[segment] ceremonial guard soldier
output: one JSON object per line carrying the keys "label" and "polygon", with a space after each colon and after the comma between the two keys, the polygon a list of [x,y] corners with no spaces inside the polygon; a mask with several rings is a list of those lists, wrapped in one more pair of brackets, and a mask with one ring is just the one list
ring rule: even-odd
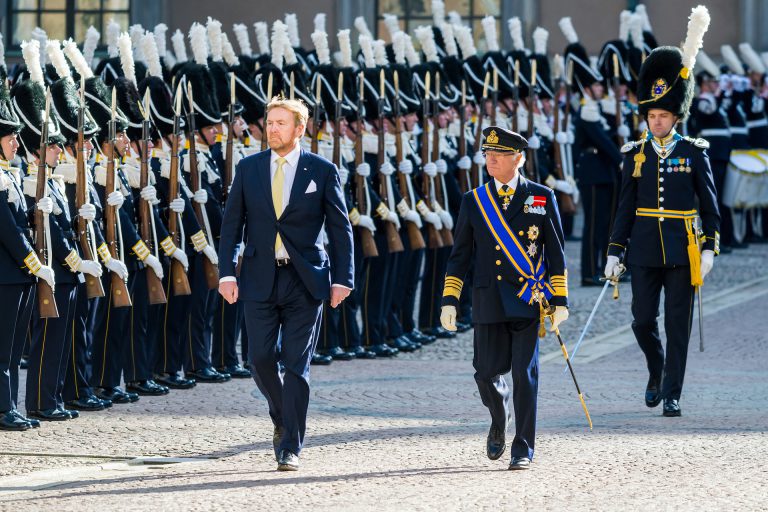
{"label": "ceremonial guard soldier", "polygon": [[[643,63],[638,80],[639,113],[647,120],[649,133],[643,139],[624,145],[621,192],[604,275],[611,278],[621,274],[620,258],[628,251],[627,262],[631,271],[633,330],[646,359],[650,376],[645,395],[646,406],[655,407],[663,400],[663,416],[681,415],[679,403],[686,364],[695,290],[699,291],[705,277],[712,268],[714,256],[719,252],[719,219],[714,182],[706,150],[709,144],[704,140],[684,137],[675,131],[675,125],[687,117],[694,90],[693,66],[711,17],[706,8],[700,5],[692,10],[686,40],[682,47],[660,47],[655,49]],[[666,355],[662,346],[656,319],[662,288],[665,294]],[[697,227],[697,218],[701,218],[702,228]]]}
{"label": "ceremonial guard soldier", "polygon": [[455,330],[457,308],[467,272],[474,265],[473,304],[475,378],[483,404],[489,409],[492,421],[487,441],[487,455],[492,461],[500,458],[506,447],[505,437],[510,414],[509,407],[510,391],[503,375],[511,370],[513,385],[512,394],[516,431],[511,447],[512,457],[509,469],[527,469],[534,454],[538,376],[538,347],[539,329],[550,306],[554,306],[552,317],[553,331],[568,317],[567,302],[567,277],[563,247],[564,242],[556,200],[552,190],[524,178],[521,173],[527,141],[519,134],[491,125],[483,131],[484,141],[482,148],[492,180],[464,195],[455,232],[455,242],[446,273],[441,320],[446,329]]}

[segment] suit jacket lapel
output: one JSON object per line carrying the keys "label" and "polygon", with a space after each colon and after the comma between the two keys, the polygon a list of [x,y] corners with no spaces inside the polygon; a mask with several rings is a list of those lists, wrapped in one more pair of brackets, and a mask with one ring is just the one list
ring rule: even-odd
{"label": "suit jacket lapel", "polygon": [[300,202],[311,178],[311,174],[307,168],[308,158],[306,153],[302,148],[296,168],[288,205],[283,209],[283,216],[289,210],[296,206],[299,200]]}
{"label": "suit jacket lapel", "polygon": [[263,191],[265,198],[264,204],[266,205],[273,218],[277,218],[274,209],[271,192],[271,171],[270,167],[271,161],[271,149],[262,154],[262,159],[258,162],[257,175],[261,185],[259,188]]}

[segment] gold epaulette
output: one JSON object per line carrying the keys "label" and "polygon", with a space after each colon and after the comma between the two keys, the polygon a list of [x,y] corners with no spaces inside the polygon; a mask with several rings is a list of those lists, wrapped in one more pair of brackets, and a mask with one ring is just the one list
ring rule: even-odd
{"label": "gold epaulette", "polygon": [[620,149],[621,153],[626,153],[641,145],[644,139],[639,139],[641,140],[627,142]]}
{"label": "gold epaulette", "polygon": [[696,147],[703,149],[707,149],[710,147],[710,143],[706,139],[702,138],[696,138],[688,136],[685,136],[682,138]]}

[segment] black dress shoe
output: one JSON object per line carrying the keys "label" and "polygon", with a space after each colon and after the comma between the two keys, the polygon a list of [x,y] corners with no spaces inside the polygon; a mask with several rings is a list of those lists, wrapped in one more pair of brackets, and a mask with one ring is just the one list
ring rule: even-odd
{"label": "black dress shoe", "polygon": [[251,378],[251,371],[238,364],[225,367],[217,368],[217,372],[229,374],[233,378],[243,379],[246,378]]}
{"label": "black dress shoe", "polygon": [[312,365],[329,365],[333,362],[333,358],[331,356],[327,356],[319,353],[315,353],[312,357],[311,362]]}
{"label": "black dress shoe", "polygon": [[70,416],[60,409],[49,409],[45,410],[33,410],[27,411],[27,417],[37,419],[43,421],[65,421],[71,419]]}
{"label": "black dress shoe", "polygon": [[470,323],[465,323],[457,321],[456,324],[457,331],[458,333],[462,333],[468,331],[472,327]]}
{"label": "black dress shoe", "polygon": [[437,338],[435,336],[426,334],[417,329],[415,329],[406,334],[410,340],[418,342],[423,345],[427,345],[435,342]]}
{"label": "black dress shoe", "polygon": [[353,348],[350,352],[354,354],[356,359],[374,359],[378,356],[375,353],[367,350],[361,346]]}
{"label": "black dress shoe", "polygon": [[20,417],[12,410],[0,414],[0,430],[15,431],[24,431],[31,428],[31,424]]}
{"label": "black dress shoe", "polygon": [[76,400],[69,401],[65,403],[66,407],[72,410],[89,411],[100,411],[105,409],[103,401],[95,396],[91,395],[92,396],[83,397]]}
{"label": "black dress shoe", "polygon": [[[112,388],[96,388],[95,391],[97,397],[104,400],[108,400],[115,404],[126,404],[134,401],[131,396],[118,387]],[[138,395],[135,396],[138,400]]]}
{"label": "black dress shoe", "polygon": [[668,417],[676,417],[681,416],[681,411],[678,399],[673,399],[665,398],[663,405],[663,416]]}
{"label": "black dress shoe", "polygon": [[171,374],[167,373],[165,374],[155,375],[155,381],[172,389],[190,389],[196,386],[196,381],[192,379],[183,378],[174,373]]}
{"label": "black dress shoe", "polygon": [[497,460],[503,455],[506,446],[505,441],[505,431],[492,424],[487,439],[487,455],[490,460]]}
{"label": "black dress shoe", "polygon": [[126,383],[126,391],[132,392],[137,394],[140,396],[160,396],[168,394],[169,392],[168,388],[159,385],[155,382],[151,380],[144,380],[140,381],[135,381]]}
{"label": "black dress shoe", "polygon": [[57,408],[69,417],[69,419],[75,419],[79,417],[79,413],[77,410],[73,410],[67,409],[62,405],[61,405]]}
{"label": "black dress shoe", "polygon": [[422,329],[422,332],[428,335],[431,335],[438,339],[452,339],[456,337],[456,333],[445,329],[442,326],[428,329]]}
{"label": "black dress shoe", "polygon": [[30,427],[35,428],[39,428],[40,426],[40,421],[26,417],[20,413],[19,409],[15,409],[9,412],[11,413],[21,420],[25,422],[29,423]]}
{"label": "black dress shoe", "polygon": [[113,404],[111,400],[100,398],[97,397],[97,401],[98,399],[102,404],[105,410],[106,409],[111,408]]}
{"label": "black dress shoe", "polygon": [[367,350],[374,353],[378,357],[392,357],[399,353],[399,350],[391,347],[385,344],[378,344],[367,347]]}
{"label": "black dress shoe", "polygon": [[275,426],[273,432],[273,449],[275,456],[276,461],[279,461],[279,457],[278,450],[280,442],[284,433],[283,427]]}
{"label": "black dress shoe", "polygon": [[299,467],[299,459],[297,455],[288,450],[282,450],[279,456],[277,470],[280,471],[298,471]]}
{"label": "black dress shoe", "polygon": [[346,351],[339,346],[323,351],[323,354],[332,357],[334,360],[347,361],[353,360],[355,357],[355,353]]}
{"label": "black dress shoe", "polygon": [[225,373],[220,373],[212,367],[208,367],[197,371],[187,372],[186,374],[187,378],[194,378],[196,382],[207,383],[220,383],[230,381],[230,375]]}
{"label": "black dress shoe", "polygon": [[645,402],[646,406],[652,408],[658,406],[661,401],[661,392],[659,379],[653,376],[650,376],[645,392]]}
{"label": "black dress shoe", "polygon": [[527,457],[513,457],[508,469],[511,470],[526,470],[530,468],[531,460]]}
{"label": "black dress shoe", "polygon": [[399,337],[394,339],[389,342],[388,345],[389,346],[403,352],[413,352],[417,350],[416,345],[411,342],[408,338],[404,336]]}

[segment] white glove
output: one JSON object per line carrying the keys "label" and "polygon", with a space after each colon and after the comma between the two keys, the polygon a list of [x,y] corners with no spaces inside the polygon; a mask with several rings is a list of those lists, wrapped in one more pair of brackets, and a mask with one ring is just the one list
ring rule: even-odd
{"label": "white glove", "polygon": [[443,159],[439,159],[434,162],[436,166],[437,172],[440,174],[446,174],[448,169],[447,162]]}
{"label": "white glove", "polygon": [[631,133],[629,127],[623,124],[618,127],[617,132],[618,136],[623,138],[625,139],[629,137],[630,137]]}
{"label": "white glove", "polygon": [[357,175],[366,178],[370,176],[370,165],[364,162],[357,166],[355,171]]}
{"label": "white glove", "polygon": [[46,215],[50,215],[53,211],[53,200],[49,197],[42,197],[37,203],[37,209]]}
{"label": "white glove", "polygon": [[406,159],[399,161],[398,168],[399,172],[408,175],[412,174],[413,170],[413,165],[411,161],[407,159]]}
{"label": "white glove", "polygon": [[437,173],[437,166],[432,162],[428,162],[423,166],[423,170],[426,175],[430,177],[435,177]]}
{"label": "white glove", "polygon": [[128,275],[128,271],[126,265],[120,260],[115,258],[111,258],[105,263],[105,267],[110,271],[116,274],[119,278],[123,280],[127,279]]}
{"label": "white glove", "polygon": [[536,135],[532,135],[528,140],[528,148],[535,150],[539,149],[541,145],[540,138]]}
{"label": "white glove", "polygon": [[648,126],[646,121],[644,120],[643,120],[638,123],[638,131],[641,133],[645,132],[647,130]]}
{"label": "white glove", "polygon": [[604,271],[604,277],[609,278],[619,275],[620,271],[619,258],[610,254],[607,258],[607,262]]}
{"label": "white glove", "polygon": [[151,254],[146,257],[143,261],[143,263],[150,268],[151,268],[158,278],[161,279],[164,277],[162,266],[158,258]]}
{"label": "white glove", "polygon": [[386,176],[389,176],[393,174],[395,170],[391,163],[387,161],[386,161],[380,166],[379,171],[380,173]]}
{"label": "white glove", "polygon": [[465,155],[459,159],[457,163],[457,167],[460,169],[464,170],[468,170],[470,169],[472,164],[472,160],[466,155]]}
{"label": "white glove", "polygon": [[441,209],[441,210],[437,212],[442,224],[446,229],[451,230],[453,229],[453,220],[449,212]]}
{"label": "white glove", "polygon": [[425,221],[434,225],[435,229],[442,230],[443,226],[439,215],[429,210],[424,216]]}
{"label": "white glove", "polygon": [[551,333],[552,332],[556,331],[561,323],[568,319],[569,315],[568,307],[560,306],[556,306],[552,318],[552,325],[550,329]]}
{"label": "white glove", "polygon": [[115,207],[119,209],[124,204],[125,199],[122,193],[118,191],[114,191],[107,195],[107,205]]}
{"label": "white glove", "polygon": [[557,132],[555,136],[555,141],[559,144],[567,144],[568,140],[568,134],[565,132]]}
{"label": "white glove", "polygon": [[55,289],[55,278],[53,270],[50,266],[41,265],[38,270],[33,274],[37,277],[47,282],[51,289]]}
{"label": "white glove", "polygon": [[442,307],[441,310],[440,321],[443,328],[449,331],[455,332],[457,330],[456,323],[456,315],[457,315],[455,306],[448,305]]}
{"label": "white glove", "polygon": [[200,204],[204,204],[206,203],[208,199],[208,195],[206,190],[201,188],[193,193],[193,200],[198,203]]}
{"label": "white glove", "polygon": [[473,163],[474,163],[481,167],[485,165],[485,158],[480,150],[473,155],[472,159]]}
{"label": "white glove", "polygon": [[733,85],[734,91],[739,92],[743,92],[746,90],[746,86],[748,83],[748,81],[743,80],[742,77],[734,77],[733,81]]}
{"label": "white glove", "polygon": [[341,184],[344,185],[347,183],[349,175],[349,171],[346,167],[342,166],[338,169]]}
{"label": "white glove", "polygon": [[568,131],[567,134],[568,139],[567,142],[569,144],[573,144],[575,140],[575,135],[573,131]]}
{"label": "white glove", "polygon": [[155,187],[151,185],[148,185],[141,190],[140,193],[141,198],[150,203],[150,204],[154,204],[157,200],[157,195]]}
{"label": "white glove", "polygon": [[209,245],[206,245],[202,252],[210,261],[213,265],[218,265],[218,257],[214,248]]}
{"label": "white glove", "polygon": [[94,277],[101,277],[103,271],[101,266],[98,261],[92,260],[82,260],[78,266],[77,271],[90,275]]}
{"label": "white glove", "polygon": [[356,226],[368,229],[373,234],[376,230],[375,225],[372,218],[367,215],[360,215],[359,220]]}
{"label": "white glove", "polygon": [[169,204],[169,208],[175,213],[180,214],[184,212],[185,208],[185,201],[181,198],[177,198],[172,200]]}
{"label": "white glove", "polygon": [[423,226],[421,218],[417,212],[412,209],[410,209],[402,216],[405,221],[412,222],[419,228]]}
{"label": "white glove", "polygon": [[714,260],[714,251],[710,250],[703,250],[701,256],[701,262],[700,269],[702,282],[704,279],[713,268]]}
{"label": "white glove", "polygon": [[171,257],[177,260],[181,263],[185,270],[188,270],[189,264],[188,258],[185,252],[179,248],[178,248],[172,253]]}
{"label": "white glove", "polygon": [[399,230],[401,226],[400,223],[399,219],[396,213],[395,212],[390,210],[387,215],[385,219],[385,221],[394,223],[396,227]]}
{"label": "white glove", "polygon": [[84,203],[78,211],[78,215],[83,219],[87,221],[94,221],[96,214],[96,209],[94,205],[90,203]]}
{"label": "white glove", "polygon": [[720,76],[719,83],[719,88],[722,90],[726,90],[731,84],[730,76],[727,74],[723,74]]}

